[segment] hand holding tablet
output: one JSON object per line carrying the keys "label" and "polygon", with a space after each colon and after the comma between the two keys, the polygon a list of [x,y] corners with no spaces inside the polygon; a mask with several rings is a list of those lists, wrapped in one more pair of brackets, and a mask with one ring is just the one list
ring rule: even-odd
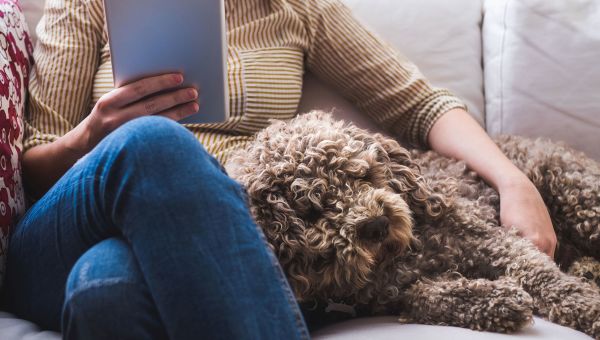
{"label": "hand holding tablet", "polygon": [[174,88],[180,89],[192,87],[199,89],[199,95],[195,100],[199,107],[199,113],[179,120],[182,123],[205,123],[224,122],[229,116],[227,82],[227,65],[225,16],[223,0],[105,0],[105,9],[108,29],[115,86],[119,88],[139,80],[170,73],[181,73],[184,78],[183,82]]}
{"label": "hand holding tablet", "polygon": [[78,140],[77,145],[73,145],[72,148],[84,154],[88,152],[100,142],[108,134],[130,120],[140,117],[150,115],[162,116],[178,121],[185,119],[197,113],[199,108],[196,101],[199,95],[198,90],[192,87],[182,87],[185,78],[180,74],[172,73],[142,79],[128,84],[114,90],[102,96],[86,119],[72,131],[81,138],[74,139]]}

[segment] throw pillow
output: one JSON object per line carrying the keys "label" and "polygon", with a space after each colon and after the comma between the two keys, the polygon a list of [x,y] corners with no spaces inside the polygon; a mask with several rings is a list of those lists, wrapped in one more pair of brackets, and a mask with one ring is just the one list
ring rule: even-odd
{"label": "throw pillow", "polygon": [[486,0],[485,5],[485,16],[483,30],[484,43],[486,112],[488,132],[492,134],[516,134],[531,137],[547,137],[557,141],[561,140],[595,158],[600,161],[600,98],[598,94],[600,87],[600,69],[597,64],[600,59],[600,2],[596,0],[570,0],[558,1],[536,0]]}
{"label": "throw pillow", "polygon": [[21,176],[21,158],[23,131],[22,119],[25,101],[31,55],[33,49],[29,36],[26,22],[16,0],[0,0],[0,286],[4,275],[9,235],[16,220],[25,208],[25,204]]}

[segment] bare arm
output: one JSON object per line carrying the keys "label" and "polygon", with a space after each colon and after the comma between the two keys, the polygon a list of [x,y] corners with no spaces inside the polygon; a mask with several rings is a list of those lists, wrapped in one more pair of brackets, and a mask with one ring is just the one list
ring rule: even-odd
{"label": "bare arm", "polygon": [[54,142],[37,146],[27,150],[23,156],[23,167],[25,182],[28,193],[34,197],[40,197],[84,154],[78,150],[77,141],[81,139],[79,130],[75,129],[65,135]]}
{"label": "bare arm", "polygon": [[553,257],[557,240],[547,209],[539,193],[535,187],[521,171],[507,159],[487,134],[467,112],[461,109],[456,109],[448,112],[439,118],[430,131],[428,138],[430,146],[436,151],[445,156],[463,160],[487,182],[499,192],[501,199],[501,220],[504,225],[517,227],[523,237],[530,239],[538,248]]}

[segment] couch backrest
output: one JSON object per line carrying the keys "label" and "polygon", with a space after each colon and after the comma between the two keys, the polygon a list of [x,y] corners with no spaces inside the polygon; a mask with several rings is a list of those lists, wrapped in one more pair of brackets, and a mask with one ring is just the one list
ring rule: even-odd
{"label": "couch backrest", "polygon": [[485,3],[485,20],[483,32],[485,51],[485,76],[487,129],[492,134],[516,134],[534,137],[543,136],[564,141],[600,160],[600,57],[600,1],[596,0],[490,0]]}
{"label": "couch backrest", "polygon": [[31,37],[34,44],[37,40],[36,30],[35,29],[43,13],[44,8],[45,0],[19,0],[19,4],[24,13],[25,17],[27,21]]}

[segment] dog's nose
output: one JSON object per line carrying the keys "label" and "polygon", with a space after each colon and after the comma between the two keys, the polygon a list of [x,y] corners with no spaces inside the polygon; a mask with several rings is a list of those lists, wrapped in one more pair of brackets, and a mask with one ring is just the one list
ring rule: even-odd
{"label": "dog's nose", "polygon": [[373,241],[382,241],[388,236],[389,230],[389,219],[385,216],[381,216],[369,221],[368,221],[361,226],[358,231],[359,237],[364,240]]}

